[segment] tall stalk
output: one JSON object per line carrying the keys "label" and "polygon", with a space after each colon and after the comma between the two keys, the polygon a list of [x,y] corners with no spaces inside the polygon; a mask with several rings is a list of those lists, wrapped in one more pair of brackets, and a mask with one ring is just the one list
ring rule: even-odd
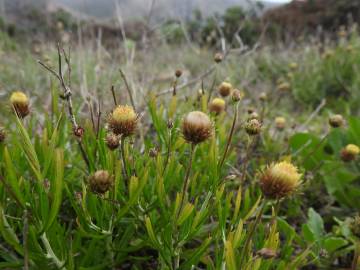
{"label": "tall stalk", "polygon": [[235,110],[232,125],[228,138],[226,146],[221,160],[218,167],[219,167],[219,171],[221,171],[221,169],[225,160],[231,143],[233,135],[235,128],[236,123],[238,115],[238,105],[239,103],[237,102],[234,107],[235,107]]}

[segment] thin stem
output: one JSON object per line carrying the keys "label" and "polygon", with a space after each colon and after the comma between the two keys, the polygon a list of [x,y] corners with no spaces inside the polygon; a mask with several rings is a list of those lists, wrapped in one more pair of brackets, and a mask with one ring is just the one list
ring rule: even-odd
{"label": "thin stem", "polygon": [[126,162],[125,151],[125,139],[123,136],[120,141],[121,152],[123,168],[123,176],[126,181],[128,178]]}
{"label": "thin stem", "polygon": [[247,236],[244,246],[243,251],[241,254],[240,260],[239,269],[243,269],[242,268],[243,261],[247,253],[249,248],[250,242],[256,229],[256,228],[260,222],[266,205],[266,201],[267,200],[263,199],[263,202],[258,214]]}
{"label": "thin stem", "polygon": [[353,260],[352,263],[351,270],[356,270],[358,269],[358,265],[360,254],[360,242],[356,243],[355,242],[355,247]]}
{"label": "thin stem", "polygon": [[235,128],[236,123],[238,114],[238,101],[235,106],[235,111],[233,120],[232,125],[228,138],[224,153],[218,167],[219,167],[219,171],[220,171],[226,158],[233,135]]}
{"label": "thin stem", "polygon": [[119,69],[120,73],[120,74],[125,84],[130,100],[131,104],[134,109],[135,110],[136,110],[135,103],[133,98],[132,91],[129,85],[125,75],[123,71],[122,70],[121,68],[120,70]]}
{"label": "thin stem", "polygon": [[241,179],[240,183],[243,183],[245,179],[246,175],[247,165],[250,158],[250,151],[253,140],[252,137],[249,137],[249,141],[247,145],[245,160],[244,161],[242,171]]}
{"label": "thin stem", "polygon": [[118,103],[117,102],[117,101],[115,93],[114,86],[114,85],[111,86],[111,90],[114,102],[114,103],[116,107]]}
{"label": "thin stem", "polygon": [[170,128],[169,133],[169,138],[168,145],[167,154],[163,170],[162,174],[163,176],[166,170],[167,166],[168,165],[171,153],[171,147],[172,133]]}
{"label": "thin stem", "polygon": [[189,183],[189,178],[192,166],[192,162],[195,149],[196,145],[195,144],[191,144],[191,147],[189,161],[185,176],[184,183],[181,196],[180,205],[177,212],[176,219],[178,218],[183,207],[184,202],[188,187]]}
{"label": "thin stem", "polygon": [[29,270],[29,259],[28,242],[28,231],[29,227],[28,220],[28,214],[27,209],[25,209],[23,215],[23,220],[24,224],[23,229],[23,237],[24,255],[24,270]]}
{"label": "thin stem", "polygon": [[330,133],[329,130],[325,135],[312,149],[312,151],[311,151],[302,159],[302,163],[304,162],[315,153],[327,138]]}

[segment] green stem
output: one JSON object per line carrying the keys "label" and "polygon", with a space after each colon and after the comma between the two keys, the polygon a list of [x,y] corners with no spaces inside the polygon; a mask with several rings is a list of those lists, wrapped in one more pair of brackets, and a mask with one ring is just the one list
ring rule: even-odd
{"label": "green stem", "polygon": [[123,176],[125,181],[127,181],[128,177],[126,164],[125,149],[125,138],[122,137],[120,141],[121,153],[123,169]]}
{"label": "green stem", "polygon": [[195,144],[191,144],[191,148],[189,161],[185,176],[184,183],[181,196],[180,204],[177,212],[176,219],[177,220],[183,207],[184,202],[188,187],[189,183],[189,178],[192,166],[192,162],[195,148],[196,146]]}
{"label": "green stem", "polygon": [[248,252],[249,247],[250,243],[251,240],[257,227],[261,220],[266,204],[266,200],[264,199],[263,198],[263,202],[258,214],[247,236],[244,246],[243,251],[241,254],[240,260],[239,269],[242,269],[243,263],[245,257]]}
{"label": "green stem", "polygon": [[221,171],[221,169],[226,158],[232,139],[235,128],[236,123],[238,114],[238,101],[235,106],[235,111],[233,120],[232,125],[228,138],[224,153],[223,154],[222,158],[219,164],[219,171]]}
{"label": "green stem", "polygon": [[169,133],[168,149],[167,154],[163,170],[162,174],[163,176],[165,172],[170,158],[171,152],[171,139],[172,141],[171,137],[172,133],[170,128]]}

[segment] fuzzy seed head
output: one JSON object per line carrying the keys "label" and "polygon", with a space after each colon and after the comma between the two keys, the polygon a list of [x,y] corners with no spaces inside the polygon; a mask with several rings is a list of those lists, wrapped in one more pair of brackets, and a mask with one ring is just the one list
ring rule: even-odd
{"label": "fuzzy seed head", "polygon": [[275,125],[278,130],[283,130],[285,127],[286,123],[286,119],[283,117],[276,117],[275,120]]}
{"label": "fuzzy seed head", "polygon": [[127,105],[118,105],[112,112],[109,116],[108,118],[108,122],[109,128],[113,133],[117,135],[121,135],[125,137],[132,135],[135,131],[136,127],[137,129],[138,116],[132,107]]}
{"label": "fuzzy seed head", "polygon": [[261,131],[261,124],[259,120],[255,118],[251,119],[249,119],[245,124],[245,130],[247,133],[247,134],[252,136],[255,135],[259,134]]}
{"label": "fuzzy seed head", "polygon": [[329,119],[329,123],[331,127],[336,128],[343,126],[345,121],[344,120],[342,116],[343,115],[338,114],[331,116]]}
{"label": "fuzzy seed head", "polygon": [[182,133],[186,141],[193,144],[197,144],[205,141],[211,137],[212,133],[213,125],[208,115],[202,112],[198,111],[194,111],[187,114],[184,118],[182,124]]}
{"label": "fuzzy seed head", "polygon": [[360,152],[360,150],[358,146],[353,144],[348,144],[345,148],[341,150],[341,158],[344,162],[348,162],[352,161],[356,159]]}
{"label": "fuzzy seed head", "polygon": [[226,97],[230,95],[233,87],[230,83],[226,82],[222,82],[219,87],[219,93],[222,97]]}
{"label": "fuzzy seed head", "polygon": [[223,58],[223,55],[220,53],[216,53],[214,56],[214,60],[217,64],[218,63],[222,62]]}
{"label": "fuzzy seed head", "polygon": [[240,90],[236,89],[235,88],[232,92],[231,97],[233,102],[238,102],[242,99],[244,95]]}
{"label": "fuzzy seed head", "polygon": [[113,184],[113,177],[108,171],[104,170],[99,170],[89,177],[89,186],[92,192],[100,194],[103,194],[109,190]]}
{"label": "fuzzy seed head", "polygon": [[120,144],[120,140],[119,136],[111,132],[109,133],[108,133],[105,139],[105,142],[107,146],[110,150],[114,150],[118,148]]}
{"label": "fuzzy seed head", "polygon": [[262,92],[259,96],[259,100],[263,102],[265,102],[267,99],[268,98],[266,93],[264,92]]}
{"label": "fuzzy seed head", "polygon": [[349,227],[353,235],[359,238],[360,238],[360,216],[358,215],[356,216],[350,220],[349,225]]}
{"label": "fuzzy seed head", "polygon": [[298,173],[298,168],[289,162],[284,161],[278,163],[272,164],[265,169],[260,178],[260,187],[265,197],[272,199],[279,199],[291,195],[296,189],[300,184],[301,174]]}
{"label": "fuzzy seed head", "polygon": [[298,68],[298,64],[295,62],[293,62],[289,64],[289,68],[293,70],[299,69]]}
{"label": "fuzzy seed head", "polygon": [[22,118],[26,117],[29,113],[29,100],[25,93],[24,93],[20,91],[16,91],[11,94],[10,101],[17,114],[20,118]]}
{"label": "fuzzy seed head", "polygon": [[175,71],[175,75],[177,78],[181,77],[182,74],[182,70],[179,69]]}
{"label": "fuzzy seed head", "polygon": [[209,107],[210,112],[212,112],[218,114],[222,113],[225,109],[225,100],[224,100],[221,98],[215,98],[210,102]]}
{"label": "fuzzy seed head", "polygon": [[290,91],[291,87],[291,85],[287,82],[283,82],[279,84],[278,83],[277,89],[282,92],[286,92]]}

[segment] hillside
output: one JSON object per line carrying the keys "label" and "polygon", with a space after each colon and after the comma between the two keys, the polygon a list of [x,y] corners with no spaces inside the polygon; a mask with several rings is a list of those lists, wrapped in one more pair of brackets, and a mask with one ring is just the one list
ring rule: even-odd
{"label": "hillside", "polygon": [[317,29],[317,27],[321,25],[324,29],[333,30],[337,28],[341,25],[345,25],[351,21],[360,22],[360,1],[356,0],[314,0],[312,1],[294,1],[286,5],[269,10],[265,13],[263,19],[266,23],[270,23],[278,25],[289,32],[296,35],[304,31],[313,31]]}

